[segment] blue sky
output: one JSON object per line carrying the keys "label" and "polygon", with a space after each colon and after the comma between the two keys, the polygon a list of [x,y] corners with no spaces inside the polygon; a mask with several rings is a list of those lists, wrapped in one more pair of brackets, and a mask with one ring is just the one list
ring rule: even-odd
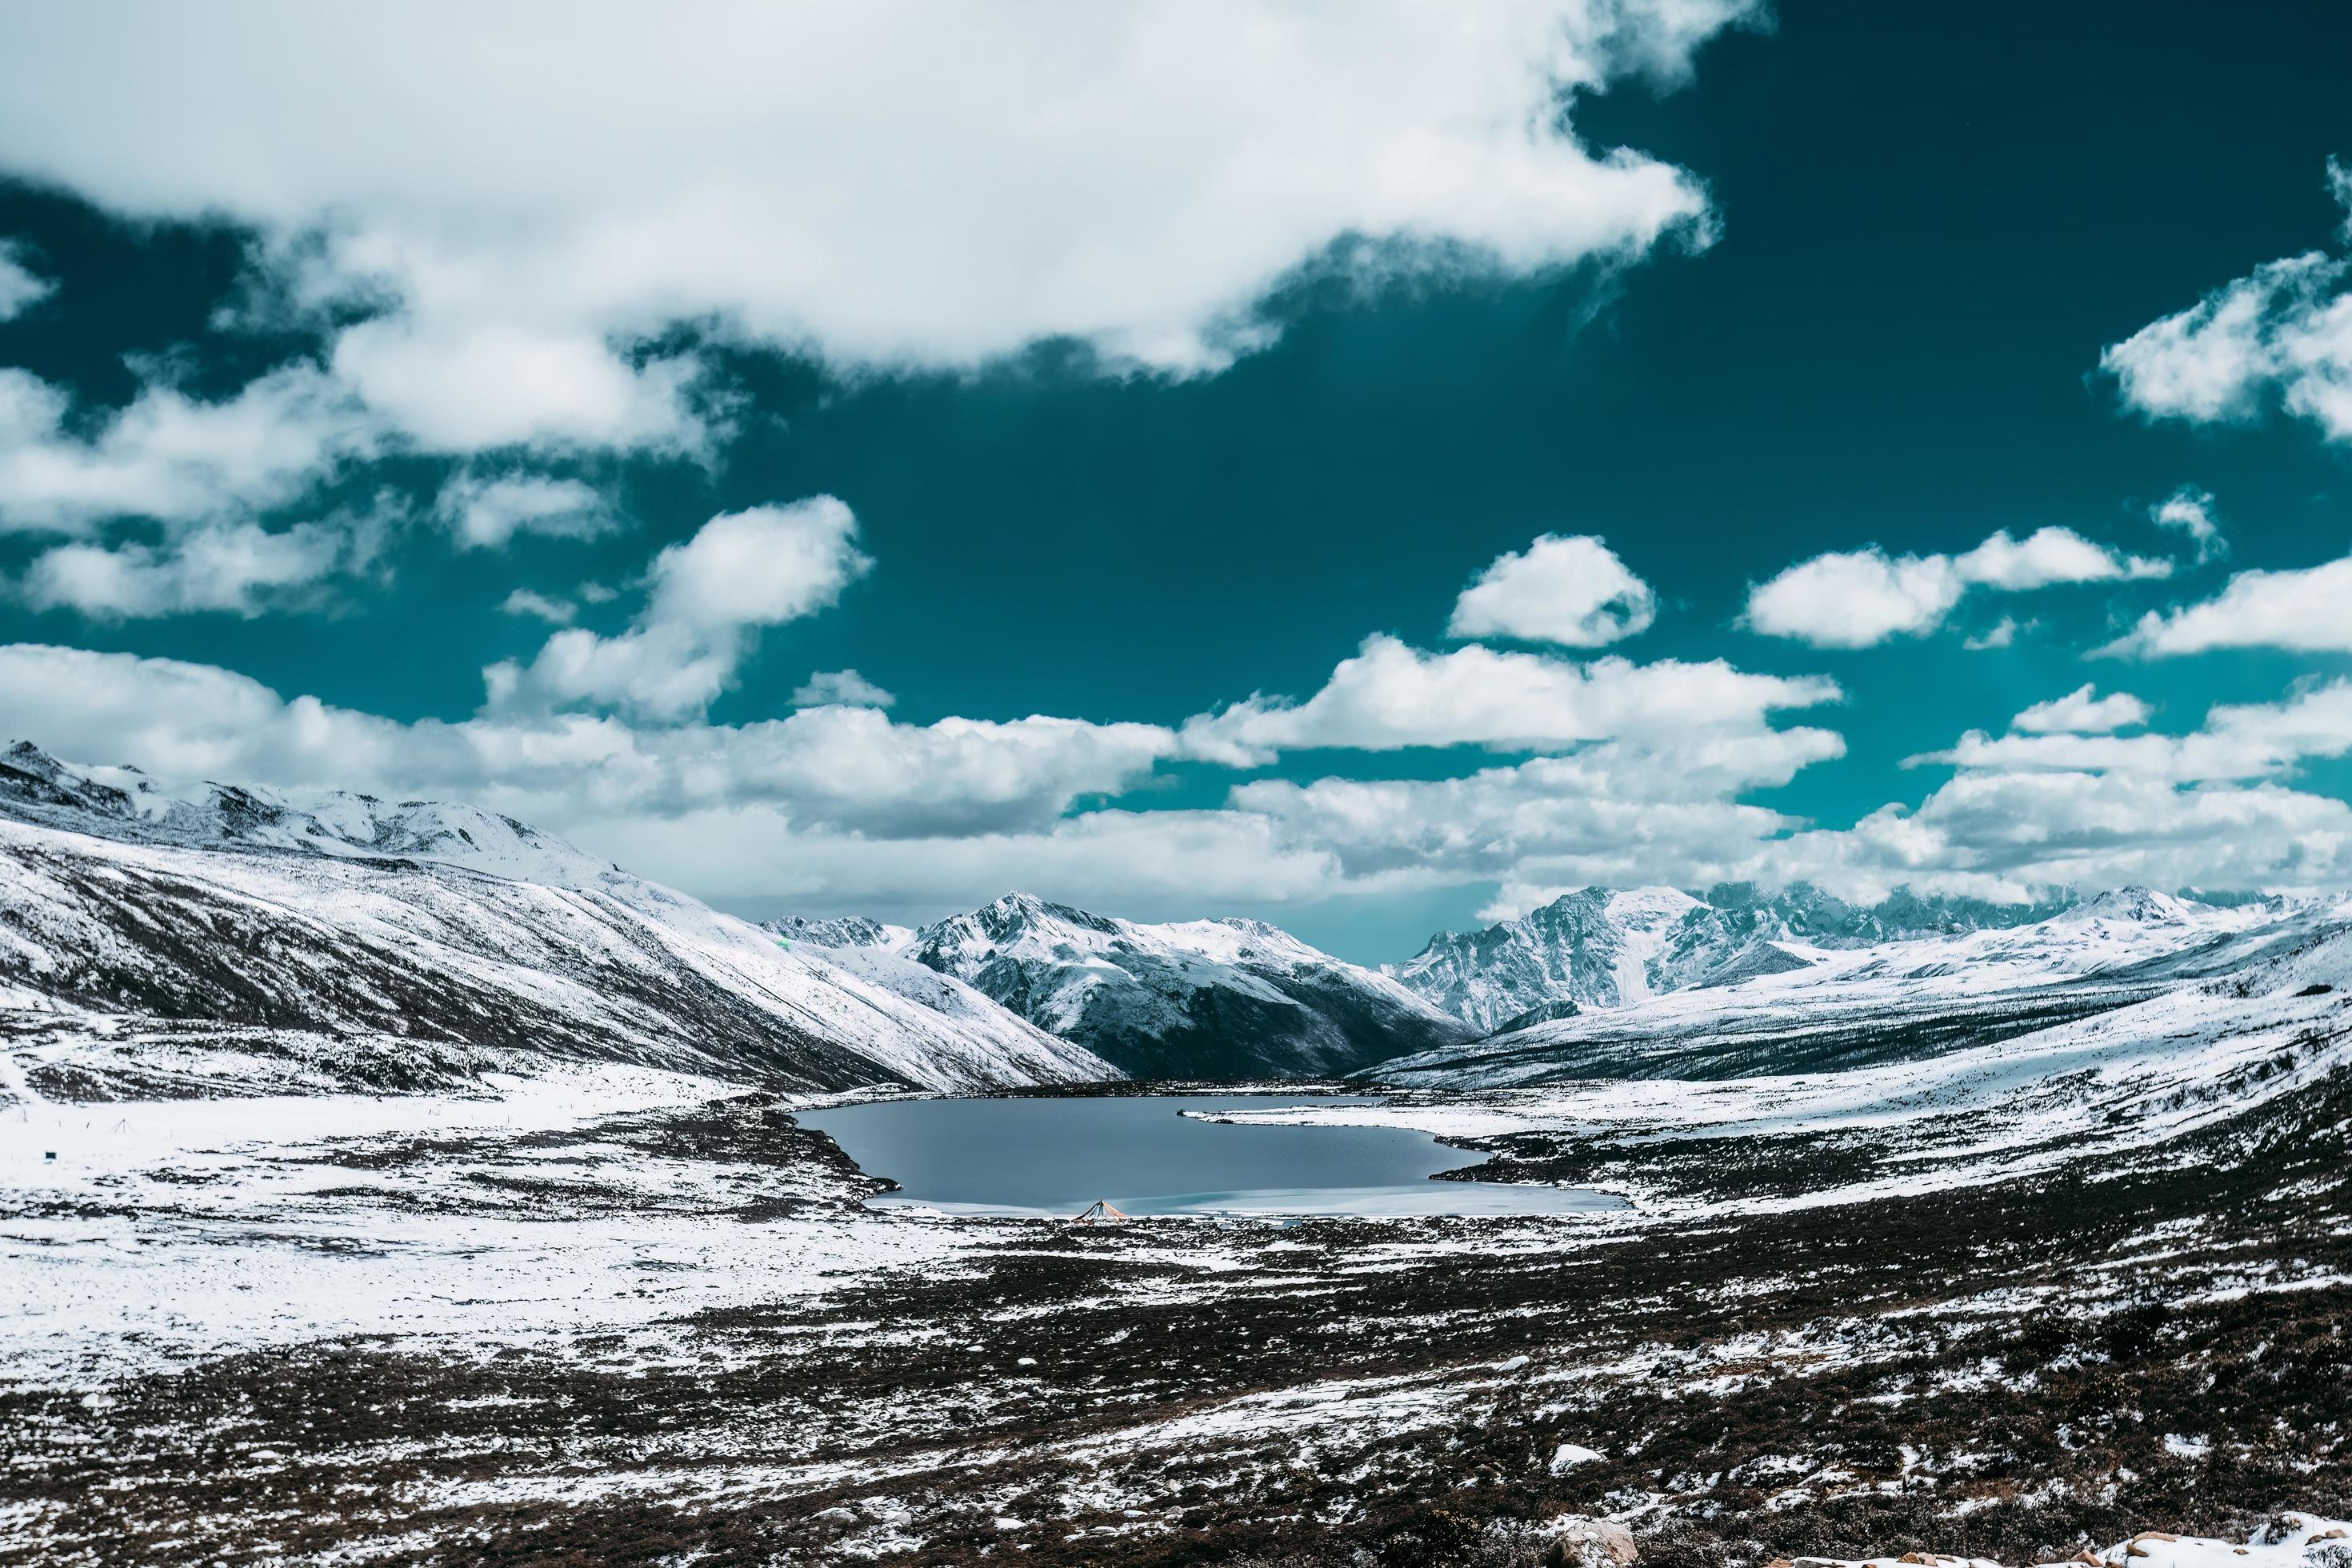
{"label": "blue sky", "polygon": [[2054,884],[2285,889],[2352,885],[2352,104],[2339,86],[2352,21],[2326,8],[2084,7],[1528,4],[1483,7],[710,9],[690,32],[629,13],[16,12],[0,35],[0,725],[74,759],[272,784],[478,799],[741,911],[937,915],[1015,886],[1146,919],[1251,912],[1361,960],[1588,883],[1811,879],[1860,898],[1902,884],[2007,898]]}

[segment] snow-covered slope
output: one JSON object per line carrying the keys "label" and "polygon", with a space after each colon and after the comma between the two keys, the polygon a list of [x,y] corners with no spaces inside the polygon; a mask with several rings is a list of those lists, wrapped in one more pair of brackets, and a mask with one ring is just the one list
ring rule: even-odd
{"label": "snow-covered slope", "polygon": [[23,744],[0,756],[0,1035],[8,1051],[0,1092],[89,1099],[456,1083],[488,1068],[523,1072],[545,1058],[603,1058],[797,1089],[883,1083],[949,1089],[1117,1077],[1093,1054],[1039,1030],[968,987],[890,955],[799,947],[507,818],[457,805],[333,795],[306,804],[229,785],[166,792],[128,770],[76,770]]}
{"label": "snow-covered slope", "polygon": [[1228,919],[1152,925],[1096,915],[1017,893],[918,931],[908,955],[933,969],[958,977],[1055,1035],[1082,1043],[1132,1075],[1141,1077],[1300,1076],[1347,1071],[1381,1059],[1465,1039],[1473,1031],[1391,978],[1334,958],[1260,921]]}
{"label": "snow-covered slope", "polygon": [[2056,913],[2063,905],[2006,906],[1899,893],[1876,905],[1853,905],[1800,883],[1769,897],[1746,885],[1718,886],[1703,900],[1670,888],[1580,889],[1524,916],[1472,933],[1440,933],[1419,955],[1386,971],[1427,1000],[1486,1032],[1502,1029],[1524,1015],[1570,1002],[1581,1010],[1622,1007],[1671,990],[1723,984],[1808,965],[1808,953],[2022,924]]}
{"label": "snow-covered slope", "polygon": [[912,929],[854,916],[825,919],[790,916],[761,922],[761,928],[784,940],[790,945],[808,944],[830,949],[873,950],[887,953],[902,953],[913,944],[917,934]]}
{"label": "snow-covered slope", "polygon": [[2331,941],[2352,925],[2352,905],[2266,900],[2221,908],[2135,888],[2109,893],[2032,924],[1837,949],[1784,939],[1774,946],[1795,961],[1790,966],[1741,975],[1727,973],[1615,1008],[1528,1024],[1468,1044],[1379,1066],[1383,1081],[1457,1087],[1557,1082],[1587,1078],[1724,1079],[1842,1068],[1932,1057],[2023,1036],[2139,1003],[2268,962],[2276,954]]}

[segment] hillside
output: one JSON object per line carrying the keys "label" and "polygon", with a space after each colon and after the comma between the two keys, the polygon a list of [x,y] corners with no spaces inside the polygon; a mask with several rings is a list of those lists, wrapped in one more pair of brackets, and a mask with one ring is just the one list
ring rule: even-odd
{"label": "hillside", "polygon": [[446,1087],[553,1059],[610,1060],[780,1088],[830,1089],[871,1084],[961,1089],[1117,1076],[1105,1063],[931,971],[876,952],[849,961],[799,948],[509,818],[440,802],[389,803],[343,793],[304,803],[224,784],[166,792],[128,770],[78,770],[20,744],[0,758],[0,1027],[14,1087],[49,1098],[92,1099]]}

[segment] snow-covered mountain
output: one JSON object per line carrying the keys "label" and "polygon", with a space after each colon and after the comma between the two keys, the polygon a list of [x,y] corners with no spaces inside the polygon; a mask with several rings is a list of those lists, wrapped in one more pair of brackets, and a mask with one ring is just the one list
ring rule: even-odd
{"label": "snow-covered mountain", "polygon": [[1016,893],[919,931],[903,952],[923,965],[967,983],[1045,1030],[1083,1045],[1137,1077],[1303,1076],[1343,1072],[1393,1056],[1454,1043],[1475,1032],[1388,976],[1334,958],[1262,921],[1238,918],[1151,925],[1101,916]]}
{"label": "snow-covered mountain", "polygon": [[902,952],[914,942],[917,932],[912,929],[854,916],[824,919],[788,916],[761,922],[761,927],[791,943],[804,943],[827,948],[855,950],[871,949],[892,953]]}
{"label": "snow-covered mountain", "polygon": [[2055,914],[2063,905],[2006,906],[1899,893],[1876,905],[1853,905],[1800,883],[1769,897],[1744,884],[1717,887],[1704,900],[1667,888],[1580,889],[1526,915],[1472,933],[1440,933],[1414,958],[1386,971],[1426,1000],[1486,1032],[1504,1029],[1546,1008],[1619,1008],[1669,991],[1722,984],[1807,966],[1811,951],[1845,949],[2026,923]]}
{"label": "snow-covered mountain", "polygon": [[1471,1043],[1379,1065],[1371,1073],[1387,1082],[1443,1087],[1496,1086],[1617,1078],[1730,1079],[1832,1070],[1930,1058],[2036,1034],[2274,965],[2284,955],[2309,951],[2352,952],[2352,901],[2262,900],[2220,907],[2139,888],[2111,891],[2030,924],[1836,948],[1784,937],[1770,944],[1794,963],[1740,975],[1717,970],[1706,981],[1564,1018],[1532,1020]]}
{"label": "snow-covered mountain", "polygon": [[457,805],[331,794],[307,802],[226,784],[163,789],[131,769],[77,769],[22,742],[0,756],[0,1025],[7,1077],[36,1092],[89,1099],[456,1084],[486,1070],[525,1071],[547,1057],[611,1059],[793,1089],[886,1084],[958,1089],[1117,1077],[1098,1057],[1032,1026],[964,984],[877,949],[854,954],[786,942],[509,818]]}

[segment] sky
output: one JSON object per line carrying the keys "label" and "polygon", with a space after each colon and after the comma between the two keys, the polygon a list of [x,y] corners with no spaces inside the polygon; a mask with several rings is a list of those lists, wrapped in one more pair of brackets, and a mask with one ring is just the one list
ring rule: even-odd
{"label": "sky", "polygon": [[1864,900],[1900,886],[2006,900],[2112,886],[2288,891],[2352,887],[2352,16],[2337,8],[1517,0],[1479,6],[1267,5],[1127,5],[618,7],[19,7],[0,16],[0,729],[75,761],[268,786],[476,801],[738,911],[932,919],[1016,888],[1141,920],[1253,914],[1366,963],[1589,885],[1810,882]]}

